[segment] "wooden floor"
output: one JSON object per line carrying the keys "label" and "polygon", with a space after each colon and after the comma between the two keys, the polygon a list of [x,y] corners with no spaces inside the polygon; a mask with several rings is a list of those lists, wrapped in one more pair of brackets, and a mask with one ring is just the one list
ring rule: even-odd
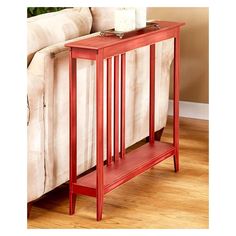
{"label": "wooden floor", "polygon": [[[95,221],[96,213],[96,205],[95,198],[83,196],[78,196],[76,212],[73,216],[68,215],[68,185],[65,184],[53,191],[47,194],[41,199],[34,203],[28,223],[28,228],[170,228],[208,228],[208,121],[181,118],[180,123],[180,172],[176,173],[174,171],[172,158],[170,158],[111,192],[105,196],[103,220],[99,222]],[[171,141],[172,125],[172,119],[169,117],[167,127],[165,128],[162,141]]]}

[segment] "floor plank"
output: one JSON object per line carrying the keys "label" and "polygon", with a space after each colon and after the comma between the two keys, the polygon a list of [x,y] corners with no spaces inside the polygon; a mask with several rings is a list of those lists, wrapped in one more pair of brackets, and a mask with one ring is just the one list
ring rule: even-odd
{"label": "floor plank", "polygon": [[[208,121],[180,118],[180,172],[174,173],[173,160],[174,159],[170,158],[161,163],[106,195],[104,207],[103,220],[99,222],[95,221],[96,213],[96,204],[95,199],[91,197],[81,196],[77,197],[77,206],[75,215],[72,216],[68,215],[68,185],[65,184],[45,195],[44,197],[33,204],[30,217],[28,220],[28,228],[208,228]],[[167,142],[172,140],[172,118],[168,118],[168,124],[164,131],[162,140]]]}

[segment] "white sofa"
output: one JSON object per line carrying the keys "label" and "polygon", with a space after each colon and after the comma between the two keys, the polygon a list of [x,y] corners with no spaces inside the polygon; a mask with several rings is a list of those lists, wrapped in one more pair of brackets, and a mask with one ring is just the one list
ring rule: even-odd
{"label": "white sofa", "polygon": [[[28,49],[27,53],[28,67],[28,86],[27,90],[28,114],[28,202],[32,201],[65,182],[69,179],[69,94],[68,49],[63,45],[71,40],[78,40],[93,36],[92,32],[94,32],[113,27],[113,18],[114,8],[72,8],[53,13],[44,14],[27,19],[28,35]],[[149,108],[149,47],[144,47],[127,53],[126,133],[126,147],[127,147],[148,136]],[[79,108],[78,121],[78,174],[82,173],[95,165],[95,139],[94,135],[95,127],[95,65],[92,61],[84,60],[77,60],[78,94],[78,104]],[[162,129],[166,124],[168,106],[170,67],[173,57],[173,38],[157,44],[156,57],[156,94],[155,131]],[[103,158],[106,158],[106,150]]]}

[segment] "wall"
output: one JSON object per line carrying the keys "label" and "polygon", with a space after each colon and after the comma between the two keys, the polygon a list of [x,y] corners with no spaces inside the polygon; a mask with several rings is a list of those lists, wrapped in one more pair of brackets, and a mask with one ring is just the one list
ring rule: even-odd
{"label": "wall", "polygon": [[[187,24],[182,28],[181,37],[181,77],[180,96],[180,100],[201,103],[208,103],[208,44],[208,8],[181,8],[148,8],[148,19],[155,19],[171,21],[177,21],[184,22]],[[170,98],[172,98],[172,90],[170,93]]]}

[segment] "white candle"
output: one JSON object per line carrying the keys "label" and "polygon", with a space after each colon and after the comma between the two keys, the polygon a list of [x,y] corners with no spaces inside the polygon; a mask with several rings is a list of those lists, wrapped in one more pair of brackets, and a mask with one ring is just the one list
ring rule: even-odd
{"label": "white candle", "polygon": [[145,7],[141,7],[139,8],[135,8],[135,14],[136,22],[135,24],[136,28],[141,28],[146,27],[146,9]]}
{"label": "white candle", "polygon": [[135,9],[133,8],[121,8],[116,10],[115,11],[115,31],[122,31],[122,32],[134,30],[135,28]]}

